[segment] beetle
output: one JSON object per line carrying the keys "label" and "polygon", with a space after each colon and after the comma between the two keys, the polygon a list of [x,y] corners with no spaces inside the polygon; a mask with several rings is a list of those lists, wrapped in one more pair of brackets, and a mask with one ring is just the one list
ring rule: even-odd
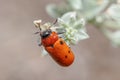
{"label": "beetle", "polygon": [[42,22],[40,20],[39,25],[37,22],[38,29],[39,27],[40,32],[36,32],[39,33],[41,38],[41,42],[40,46],[43,45],[45,50],[46,50],[53,59],[60,65],[65,67],[69,66],[73,63],[74,59],[74,55],[71,49],[61,37],[59,37],[59,33],[60,34],[64,32],[59,32],[53,31],[50,27],[50,25],[46,30],[42,31],[40,23]]}

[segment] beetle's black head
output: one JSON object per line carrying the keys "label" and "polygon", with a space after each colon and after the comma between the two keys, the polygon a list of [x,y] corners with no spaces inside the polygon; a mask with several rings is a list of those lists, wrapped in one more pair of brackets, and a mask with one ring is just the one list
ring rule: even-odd
{"label": "beetle's black head", "polygon": [[52,32],[49,28],[48,30],[44,31],[41,33],[40,34],[41,38],[45,38],[49,36]]}

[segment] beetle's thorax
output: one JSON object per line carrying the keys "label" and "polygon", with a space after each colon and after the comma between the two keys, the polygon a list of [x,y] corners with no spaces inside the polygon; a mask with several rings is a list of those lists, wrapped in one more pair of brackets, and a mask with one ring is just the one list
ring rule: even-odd
{"label": "beetle's thorax", "polygon": [[58,39],[59,38],[57,33],[55,32],[49,31],[45,31],[47,32],[43,32],[41,36],[42,45],[46,47],[49,46],[53,46],[54,44]]}
{"label": "beetle's thorax", "polygon": [[49,35],[53,32],[49,29],[48,30],[41,32],[40,35],[42,39],[47,38],[49,36],[51,36]]}

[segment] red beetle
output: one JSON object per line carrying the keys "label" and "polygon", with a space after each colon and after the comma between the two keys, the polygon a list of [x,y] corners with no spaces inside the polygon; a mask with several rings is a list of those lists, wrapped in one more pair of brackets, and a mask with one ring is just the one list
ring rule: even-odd
{"label": "red beetle", "polygon": [[68,66],[72,64],[74,60],[74,55],[72,51],[68,45],[67,45],[63,39],[58,36],[58,34],[61,34],[54,31],[53,32],[51,28],[50,30],[50,25],[49,28],[43,31],[41,29],[40,23],[42,22],[39,22],[39,26],[37,22],[37,24],[39,28],[40,30],[41,31],[36,33],[40,33],[41,41],[41,45],[43,45],[45,49],[50,55],[59,65],[64,66]]}

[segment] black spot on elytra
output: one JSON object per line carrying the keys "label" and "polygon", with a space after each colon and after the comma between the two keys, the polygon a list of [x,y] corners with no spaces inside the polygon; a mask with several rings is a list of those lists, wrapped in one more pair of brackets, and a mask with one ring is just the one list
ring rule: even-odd
{"label": "black spot on elytra", "polygon": [[66,58],[69,56],[65,55],[65,59]]}
{"label": "black spot on elytra", "polygon": [[49,45],[53,48],[55,46],[53,45]]}
{"label": "black spot on elytra", "polygon": [[67,52],[70,53],[70,50]]}
{"label": "black spot on elytra", "polygon": [[63,45],[65,43],[62,41],[60,41],[60,44]]}

